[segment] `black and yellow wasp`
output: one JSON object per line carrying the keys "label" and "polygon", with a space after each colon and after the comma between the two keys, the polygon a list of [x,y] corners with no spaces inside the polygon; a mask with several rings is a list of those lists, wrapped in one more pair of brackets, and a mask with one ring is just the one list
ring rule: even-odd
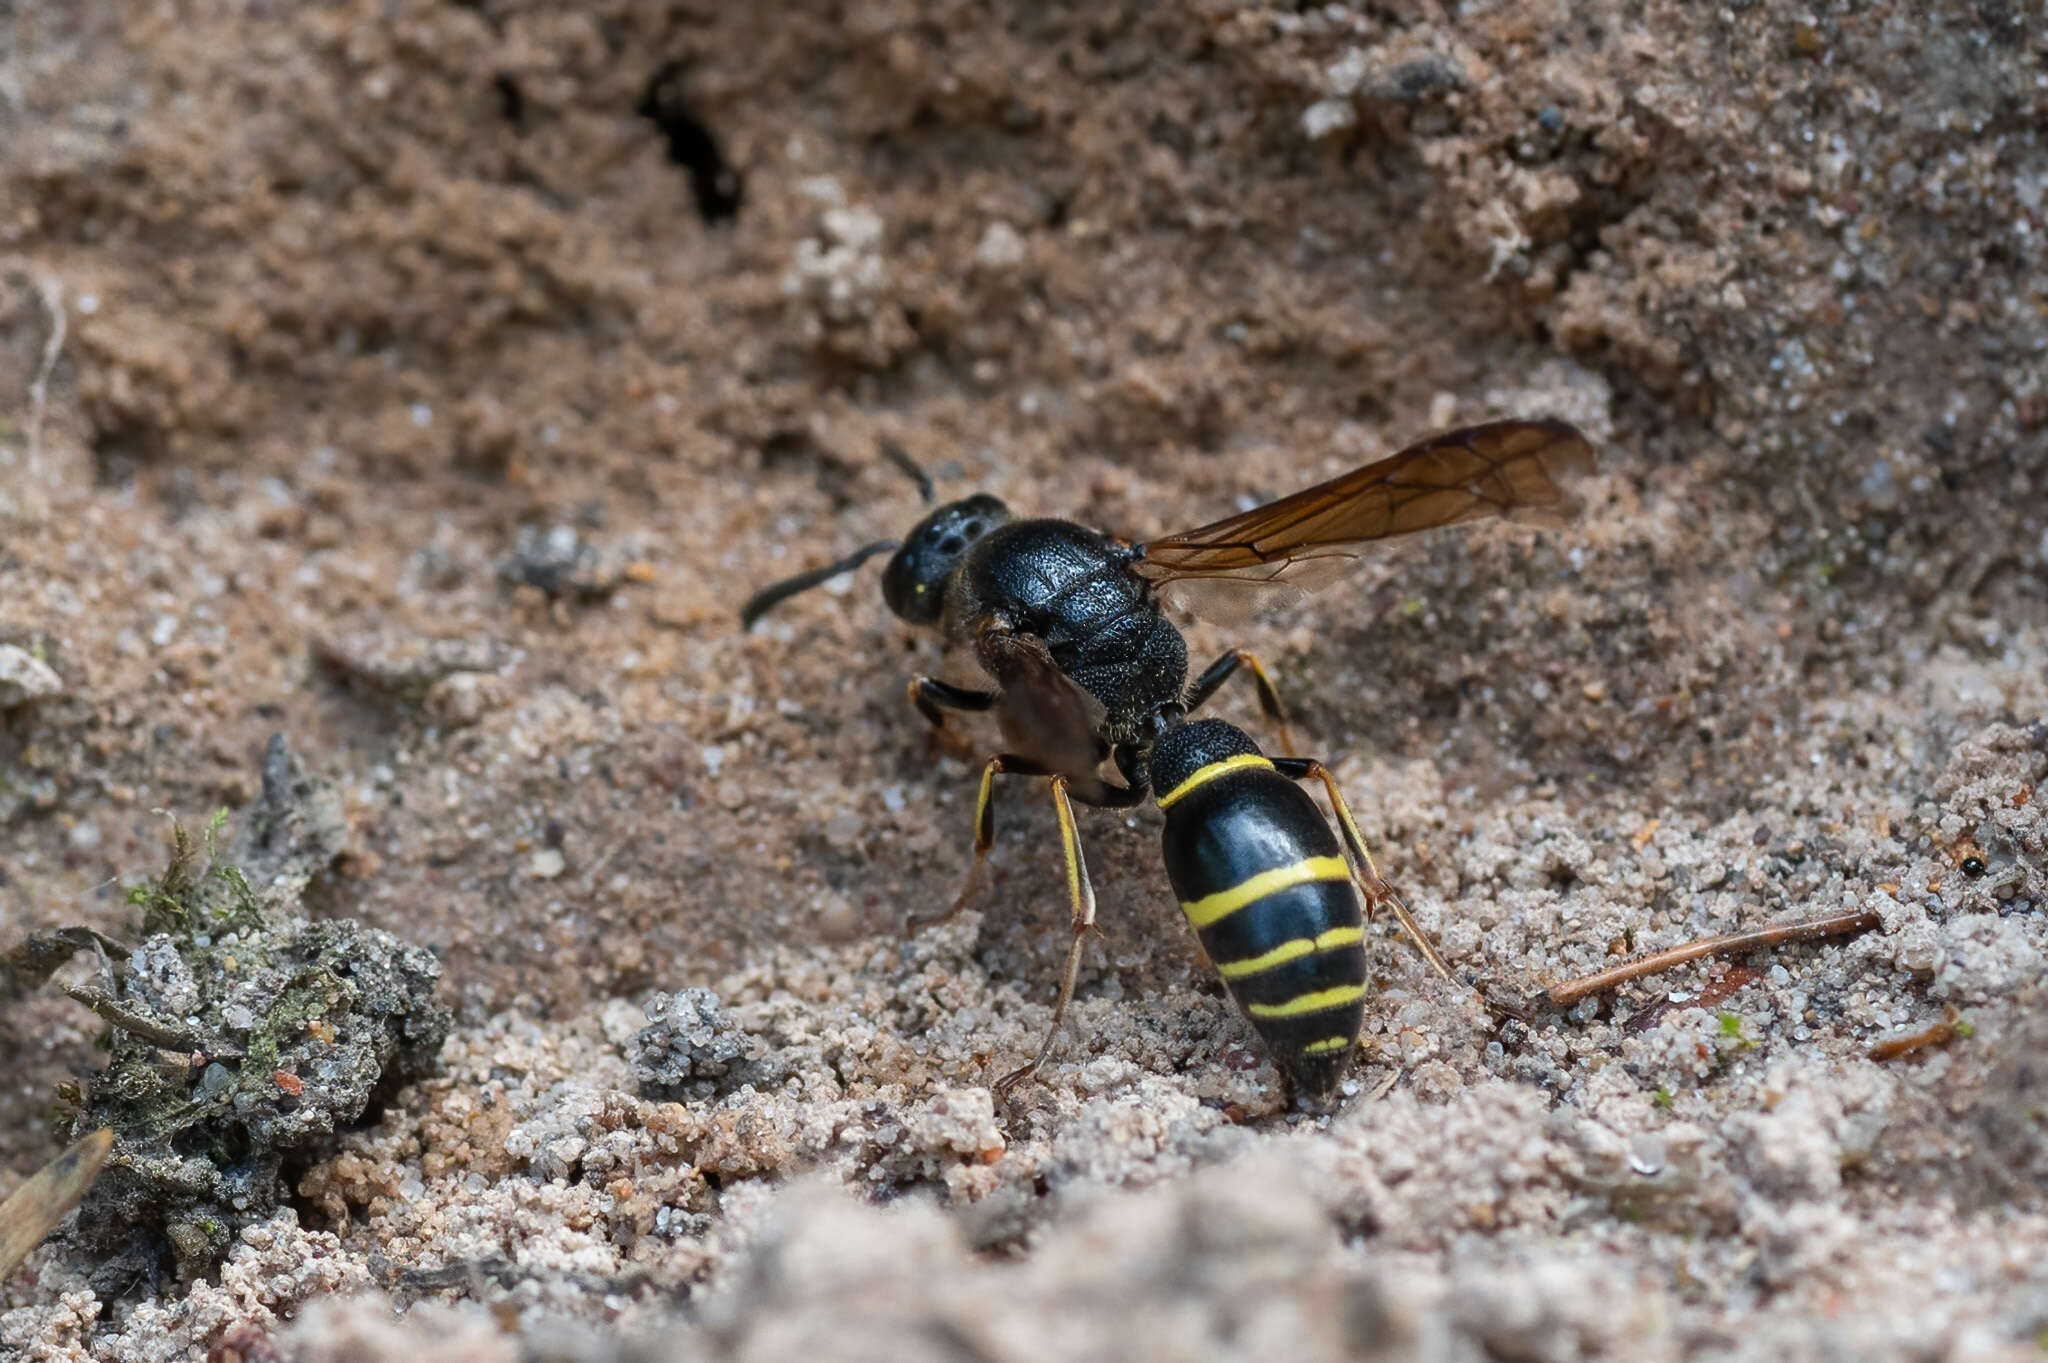
{"label": "black and yellow wasp", "polygon": [[[1035,1059],[997,1082],[1003,1095],[1038,1069],[1054,1045],[1096,909],[1071,804],[1132,808],[1156,790],[1168,876],[1209,957],[1301,1098],[1320,1105],[1331,1097],[1352,1060],[1366,996],[1365,913],[1390,908],[1440,974],[1450,970],[1377,870],[1335,781],[1321,762],[1293,755],[1278,694],[1259,660],[1242,648],[1223,653],[1189,685],[1186,641],[1161,610],[1164,599],[1201,607],[1204,599],[1313,589],[1376,542],[1490,517],[1559,519],[1570,507],[1559,475],[1590,466],[1592,449],[1578,429],[1557,420],[1509,420],[1453,431],[1281,500],[1179,535],[1134,544],[1062,519],[1015,519],[1002,501],[982,493],[935,508],[900,543],[888,540],[759,592],[741,612],[746,626],[784,599],[889,550],[882,595],[896,616],[970,647],[991,685],[972,690],[920,675],[909,686],[913,704],[941,728],[948,710],[992,712],[1004,745],[984,766],[976,805],[974,870],[954,909],[971,897],[993,838],[992,782],[999,773],[1047,778],[1061,829],[1073,935],[1052,1023]],[[1278,727],[1285,756],[1268,757],[1246,733],[1220,720],[1188,720],[1241,667],[1254,679],[1263,711]],[[1319,779],[1337,816],[1335,832],[1298,782]],[[929,481],[898,449],[885,450],[932,500]]]}

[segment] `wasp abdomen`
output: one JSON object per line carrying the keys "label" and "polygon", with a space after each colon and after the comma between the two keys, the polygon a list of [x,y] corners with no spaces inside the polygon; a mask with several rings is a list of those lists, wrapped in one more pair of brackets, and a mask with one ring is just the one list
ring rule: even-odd
{"label": "wasp abdomen", "polygon": [[1191,924],[1234,997],[1289,1077],[1311,1097],[1328,1097],[1351,1062],[1366,997],[1363,907],[1341,845],[1312,799],[1296,783],[1279,774],[1243,732],[1221,721],[1208,720],[1177,727],[1159,741],[1151,760],[1152,777],[1166,821],[1162,848],[1170,880]]}

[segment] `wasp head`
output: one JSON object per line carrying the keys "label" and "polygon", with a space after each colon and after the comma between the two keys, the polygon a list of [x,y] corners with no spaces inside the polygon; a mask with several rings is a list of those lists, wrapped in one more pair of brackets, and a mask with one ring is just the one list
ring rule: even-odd
{"label": "wasp head", "polygon": [[911,531],[885,566],[882,582],[883,598],[892,612],[908,623],[925,627],[939,623],[949,582],[969,546],[1010,519],[1010,511],[999,499],[985,493],[937,507]]}

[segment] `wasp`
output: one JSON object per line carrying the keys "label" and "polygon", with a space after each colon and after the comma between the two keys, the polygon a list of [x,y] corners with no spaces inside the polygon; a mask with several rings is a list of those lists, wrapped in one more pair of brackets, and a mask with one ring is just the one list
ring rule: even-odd
{"label": "wasp", "polygon": [[[1557,420],[1505,420],[1444,433],[1324,483],[1224,520],[1148,542],[1129,542],[1064,519],[1018,518],[997,498],[983,492],[933,508],[902,540],[872,543],[839,561],[764,588],[742,607],[743,628],[789,597],[888,552],[880,584],[886,606],[901,620],[971,649],[988,685],[968,688],[920,674],[909,683],[910,702],[941,731],[950,711],[992,714],[1003,745],[983,766],[974,816],[974,863],[953,910],[972,898],[994,838],[993,787],[998,774],[1045,779],[1060,829],[1072,931],[1058,1002],[1038,1055],[994,1086],[1004,1097],[1049,1057],[1073,992],[1083,943],[1097,912],[1072,804],[1130,809],[1152,795],[1164,816],[1162,850],[1171,885],[1210,959],[1302,1101],[1321,1106],[1334,1095],[1355,1054],[1367,988],[1364,925],[1369,912],[1388,907],[1444,979],[1451,971],[1378,870],[1336,781],[1320,760],[1295,756],[1283,706],[1267,669],[1248,649],[1230,649],[1190,680],[1187,643],[1163,609],[1169,603],[1228,616],[1273,595],[1300,594],[1328,582],[1377,543],[1491,517],[1561,521],[1573,507],[1562,477],[1591,466],[1592,446],[1575,427]],[[1249,674],[1283,752],[1270,757],[1238,727],[1190,717],[1239,671]],[[931,482],[898,447],[882,448],[932,502]],[[1336,819],[1334,831],[1301,783],[1322,784]]]}

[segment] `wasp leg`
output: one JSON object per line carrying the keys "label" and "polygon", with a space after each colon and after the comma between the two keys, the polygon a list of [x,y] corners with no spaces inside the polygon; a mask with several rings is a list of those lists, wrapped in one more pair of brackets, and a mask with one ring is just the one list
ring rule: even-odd
{"label": "wasp leg", "polygon": [[997,755],[986,762],[981,775],[974,814],[974,844],[973,861],[965,884],[950,905],[941,912],[930,914],[912,913],[906,917],[905,936],[914,936],[925,928],[949,920],[964,908],[978,892],[984,862],[994,843],[995,833],[993,802],[995,776],[999,774],[1045,775],[1035,764],[1013,755]]}
{"label": "wasp leg", "polygon": [[1292,758],[1296,751],[1292,740],[1285,709],[1275,685],[1258,657],[1249,650],[1238,648],[1222,654],[1199,675],[1189,693],[1185,708],[1191,714],[1207,701],[1241,666],[1249,669],[1255,684],[1262,713],[1277,727],[1280,747],[1284,754]]}
{"label": "wasp leg", "polygon": [[1060,828],[1071,909],[1071,938],[1059,994],[1045,1037],[1036,1055],[1029,1063],[1000,1078],[994,1086],[995,1099],[1006,1103],[1010,1092],[1033,1075],[1050,1055],[1059,1034],[1065,1011],[1073,994],[1086,935],[1094,925],[1096,901],[1077,834],[1066,777],[1054,776],[1050,783]]}
{"label": "wasp leg", "polygon": [[909,685],[909,696],[916,708],[934,727],[946,728],[945,710],[977,712],[990,710],[999,698],[996,692],[965,689],[927,676],[920,675],[913,678]]}
{"label": "wasp leg", "polygon": [[966,689],[920,674],[911,680],[908,687],[909,698],[921,715],[933,726],[942,745],[955,755],[969,760],[978,755],[968,741],[947,723],[944,711],[982,712],[992,709],[999,699],[999,692]]}
{"label": "wasp leg", "polygon": [[1881,917],[1872,910],[1857,910],[1697,939],[1549,987],[1533,1000],[1563,1009],[1591,995],[1709,956],[1728,955],[1796,942],[1857,935],[1882,925]]}
{"label": "wasp leg", "polygon": [[1319,779],[1326,789],[1351,861],[1354,877],[1364,898],[1368,917],[1381,904],[1389,908],[1429,963],[1446,981],[1457,982],[1444,958],[1391,886],[1381,876],[1332,773],[1319,761],[1312,758],[1285,757],[1272,760],[1279,773],[1297,781]]}
{"label": "wasp leg", "polygon": [[[936,914],[913,914],[906,916],[905,935],[912,936],[925,928],[948,920],[968,905],[979,891],[984,862],[994,844],[994,778],[1000,774],[1049,777],[1054,773],[1029,759],[1013,754],[1002,754],[988,760],[983,769],[974,814],[974,859],[965,885],[948,908]],[[1123,809],[1141,805],[1149,792],[1143,773],[1140,748],[1133,745],[1116,749],[1117,766],[1131,784],[1119,787],[1102,781],[1099,793],[1076,791],[1061,777],[1062,806],[1068,798],[1098,808]]]}

